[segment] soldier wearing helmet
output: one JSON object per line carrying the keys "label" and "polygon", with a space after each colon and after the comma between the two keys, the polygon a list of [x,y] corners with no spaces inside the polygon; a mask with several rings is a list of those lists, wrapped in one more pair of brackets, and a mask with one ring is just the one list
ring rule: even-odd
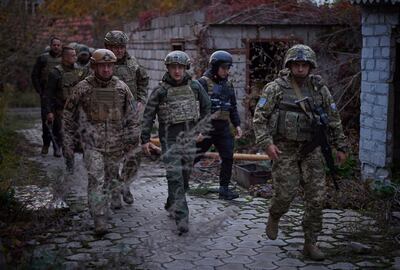
{"label": "soldier wearing helmet", "polygon": [[[129,55],[126,50],[126,46],[129,40],[128,36],[124,32],[116,30],[108,32],[105,36],[104,43],[106,48],[114,52],[117,58],[117,61],[115,66],[114,75],[123,81],[129,86],[130,90],[138,104],[138,108],[141,112],[146,102],[148,82],[149,78],[145,70],[139,64],[135,57]],[[133,155],[127,155],[123,164],[122,175],[122,179],[123,183],[121,193],[116,190],[112,196],[112,201],[111,205],[113,209],[117,209],[121,208],[121,194],[122,192],[122,198],[125,203],[132,204],[133,202],[133,196],[130,190],[130,185],[137,173],[140,163],[140,155],[136,153],[130,153]]]}
{"label": "soldier wearing helmet", "polygon": [[[277,238],[279,221],[282,215],[287,212],[296,194],[299,184],[302,183],[304,190],[305,210],[303,224],[305,240],[303,254],[314,260],[324,260],[324,254],[316,245],[322,226],[322,212],[326,186],[325,173],[325,167],[320,147],[316,148],[305,156],[300,156],[300,150],[313,139],[314,131],[312,121],[307,115],[316,108],[321,108],[328,116],[328,130],[334,146],[337,150],[337,159],[339,163],[345,162],[347,147],[338,110],[336,108],[335,102],[320,76],[310,73],[317,65],[315,52],[309,46],[298,44],[288,50],[284,59],[284,68],[279,74],[278,78],[265,86],[259,99],[255,112],[253,123],[256,141],[267,153],[273,161],[272,174],[274,189],[274,195],[269,211],[269,216],[266,231],[268,237],[273,240]],[[303,102],[294,102],[309,97],[311,107]]]}
{"label": "soldier wearing helmet", "polygon": [[[41,106],[42,134],[43,144],[41,152],[42,155],[47,155],[51,140],[50,134],[46,123],[47,119],[47,113],[45,105],[45,98],[44,94],[47,84],[48,77],[50,70],[61,62],[61,54],[62,44],[60,39],[56,37],[52,37],[50,41],[49,51],[42,54],[38,57],[32,71],[31,76],[33,86],[37,92],[40,96]],[[55,151],[56,149],[54,146],[53,148]]]}
{"label": "soldier wearing helmet", "polygon": [[168,187],[168,196],[165,208],[175,219],[179,234],[188,232],[188,220],[189,212],[185,195],[186,188],[184,183],[188,182],[195,152],[195,136],[203,131],[204,123],[197,125],[200,119],[205,119],[201,122],[206,122],[210,107],[210,102],[207,94],[197,80],[192,80],[187,71],[190,67],[190,60],[188,55],[181,51],[173,51],[168,54],[164,60],[167,70],[158,86],[152,92],[146,105],[143,116],[141,138],[143,151],[149,155],[153,151],[157,151],[157,147],[150,142],[150,137],[155,117],[157,116],[159,124],[159,135],[162,148],[163,160],[166,164]]}
{"label": "soldier wearing helmet", "polygon": [[[228,79],[230,67],[232,66],[232,55],[225,51],[220,50],[214,52],[210,57],[209,64],[209,68],[199,81],[208,93],[211,100],[211,109],[212,129],[206,138],[197,144],[200,153],[204,153],[213,145],[216,147],[222,160],[219,178],[220,178],[219,199],[231,200],[239,197],[238,193],[230,189],[229,186],[232,171],[233,159],[234,138],[230,129],[230,123],[234,126],[237,134],[236,138],[242,137],[242,131],[240,127],[240,120],[237,109],[237,104],[233,85]],[[199,161],[202,156],[198,155],[195,160],[195,163]]]}
{"label": "soldier wearing helmet", "polygon": [[88,46],[81,44],[78,49],[77,52],[77,66],[81,68],[84,68],[89,67],[89,63],[91,54]]}
{"label": "soldier wearing helmet", "polygon": [[63,123],[64,131],[64,147],[66,156],[73,156],[74,139],[76,131],[80,135],[84,156],[84,163],[88,173],[88,200],[90,212],[94,220],[96,234],[102,235],[108,231],[107,217],[109,209],[108,204],[111,191],[115,188],[119,189],[120,178],[119,173],[119,166],[124,157],[124,153],[131,151],[139,142],[139,115],[135,101],[127,85],[112,74],[117,58],[112,51],[105,49],[98,49],[92,55],[90,62],[93,73],[75,86],[72,94],[67,101],[65,106]]}

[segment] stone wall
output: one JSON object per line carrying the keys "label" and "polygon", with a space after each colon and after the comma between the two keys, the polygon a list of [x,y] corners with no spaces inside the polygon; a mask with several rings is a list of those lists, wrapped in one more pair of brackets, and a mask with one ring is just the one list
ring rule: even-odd
{"label": "stone wall", "polygon": [[393,77],[395,53],[394,41],[391,36],[392,26],[398,25],[399,21],[399,14],[392,9],[388,8],[368,7],[363,7],[362,18],[362,29],[363,43],[361,68],[362,72],[361,95],[360,138],[360,145],[359,156],[361,163],[362,175],[364,179],[369,178],[384,180],[391,176],[389,166],[391,162],[391,137],[390,122],[393,116],[390,113],[390,96],[393,86],[390,81]]}

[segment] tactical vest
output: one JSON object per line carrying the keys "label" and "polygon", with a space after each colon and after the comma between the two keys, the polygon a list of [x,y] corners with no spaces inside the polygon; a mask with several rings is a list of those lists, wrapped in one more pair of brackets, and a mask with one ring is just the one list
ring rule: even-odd
{"label": "tactical vest", "polygon": [[[280,102],[278,106],[279,110],[277,125],[277,134],[282,137],[290,140],[302,142],[311,140],[313,135],[312,121],[307,117],[301,109],[295,102],[298,99],[293,88],[291,87],[283,89],[281,98]],[[315,100],[313,91],[312,86],[301,88],[301,93],[303,97],[311,97],[311,103],[315,104]],[[306,106],[306,107],[308,111],[308,107]]]}
{"label": "tactical vest", "polygon": [[82,80],[85,72],[81,69],[76,67],[73,69],[69,71],[63,70],[65,69],[61,66],[63,65],[59,65],[55,67],[61,74],[61,86],[62,92],[60,98],[65,102],[72,93],[72,89],[76,84]]}
{"label": "tactical vest", "polygon": [[159,106],[158,119],[160,123],[165,124],[177,124],[187,122],[197,121],[200,117],[200,112],[199,103],[194,92],[190,86],[191,82],[189,79],[189,82],[185,85],[174,87],[164,82],[160,82],[160,86],[166,90],[166,94],[165,99]]}
{"label": "tactical vest", "polygon": [[206,89],[211,100],[211,119],[214,120],[226,120],[226,121],[230,119],[230,111],[231,107],[230,98],[230,91],[234,91],[229,87],[230,82],[227,82],[226,89],[221,85],[214,82],[209,78],[206,75],[201,78],[205,81],[207,85],[207,89]]}
{"label": "tactical vest", "polygon": [[45,53],[44,56],[46,59],[46,63],[45,67],[41,70],[41,82],[42,82],[44,87],[48,86],[47,85],[48,77],[50,70],[54,69],[53,68],[61,63],[61,57],[54,57],[49,54],[50,53]]}
{"label": "tactical vest", "polygon": [[129,59],[128,58],[126,64],[122,65],[115,65],[114,76],[116,76],[125,83],[127,84],[131,92],[135,99],[136,101],[138,97],[137,94],[137,77],[136,72],[139,67],[138,63],[137,63],[136,59],[132,58]]}
{"label": "tactical vest", "polygon": [[[122,121],[123,116],[123,112],[121,106],[122,103],[119,99],[121,98],[118,93],[116,86],[117,81],[113,78],[108,87],[103,88],[99,87],[93,87],[90,99],[89,113],[88,111],[89,120],[95,122],[115,122]],[[89,83],[91,82],[87,79],[86,79]]]}

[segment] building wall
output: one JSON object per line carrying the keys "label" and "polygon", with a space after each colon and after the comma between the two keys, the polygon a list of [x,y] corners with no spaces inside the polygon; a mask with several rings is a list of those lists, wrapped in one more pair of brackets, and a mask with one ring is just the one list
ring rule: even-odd
{"label": "building wall", "polygon": [[390,170],[392,141],[391,125],[390,123],[392,118],[390,104],[390,97],[393,90],[393,86],[391,82],[394,70],[394,55],[395,51],[394,40],[392,40],[392,26],[399,25],[399,11],[396,7],[390,8],[386,8],[374,6],[367,6],[363,8],[362,17],[362,29],[363,43],[361,67],[362,72],[361,95],[360,136],[360,145],[359,156],[361,163],[362,178],[366,179],[369,178],[385,180],[390,177]]}
{"label": "building wall", "polygon": [[[233,82],[238,102],[239,113],[243,124],[246,116],[245,108],[243,102],[246,96],[246,70],[248,62],[246,48],[246,40],[257,39],[293,40],[294,39],[312,45],[321,31],[326,30],[326,26],[300,26],[290,25],[276,26],[226,25],[206,25],[204,13],[200,11],[184,14],[180,14],[172,16],[153,19],[147,29],[142,29],[138,30],[138,25],[134,23],[125,26],[125,30],[130,34],[131,40],[128,46],[128,51],[137,58],[142,65],[147,69],[150,77],[150,88],[154,88],[158,83],[165,71],[163,60],[166,55],[171,49],[171,39],[185,39],[185,50],[193,60],[196,67],[200,61],[205,66],[211,53],[216,50],[229,50],[233,55],[233,65],[230,78]],[[191,72],[195,71],[192,67]]]}

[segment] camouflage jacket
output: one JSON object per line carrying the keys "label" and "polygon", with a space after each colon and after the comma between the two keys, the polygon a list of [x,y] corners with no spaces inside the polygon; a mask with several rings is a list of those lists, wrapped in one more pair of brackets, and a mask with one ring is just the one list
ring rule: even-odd
{"label": "camouflage jacket", "polygon": [[[189,83],[191,88],[195,94],[196,98],[199,102],[200,115],[200,119],[202,119],[210,113],[211,103],[208,95],[203,88],[199,82],[195,80],[191,80],[189,75],[187,73],[181,84],[177,85],[176,83],[167,72],[164,76],[160,85],[153,90],[146,105],[143,116],[142,123],[142,128],[141,139],[142,143],[146,143],[150,141],[151,131],[157,114],[159,118],[160,109],[160,105],[164,103],[167,95],[167,90],[161,86],[162,82],[166,83],[173,86],[180,86]],[[172,130],[173,126],[167,126],[161,123],[160,122],[159,129],[159,134],[160,138],[167,134],[173,136],[171,132],[169,134],[167,130]]]}
{"label": "camouflage jacket", "polygon": [[147,99],[147,91],[149,79],[148,75],[144,68],[140,66],[136,58],[127,54],[125,55],[127,56],[120,60],[116,64],[114,74],[116,76],[127,84],[135,99],[139,102],[145,104]]}
{"label": "camouflage jacket", "polygon": [[[280,72],[279,77],[272,82],[267,84],[263,90],[256,108],[253,120],[253,126],[256,138],[256,143],[265,150],[270,144],[277,144],[276,140],[280,140],[280,136],[276,136],[277,132],[277,123],[279,120],[279,107],[284,91],[292,90],[290,72],[287,68]],[[336,107],[335,102],[329,91],[320,76],[316,75],[309,75],[306,83],[307,83],[313,86],[310,91],[314,91],[311,96],[318,96],[321,100],[322,107],[327,114],[329,119],[328,129],[330,137],[330,140],[334,147],[343,151],[347,151],[346,138],[343,132],[342,126],[339,113]]]}
{"label": "camouflage jacket", "polygon": [[[126,145],[137,145],[139,142],[140,129],[139,122],[139,114],[136,108],[136,104],[126,84],[114,76],[111,80],[104,82],[92,75],[86,78],[75,86],[72,94],[68,99],[65,106],[63,124],[65,136],[64,141],[64,145],[67,151],[73,149],[75,132],[78,132],[81,137],[83,149],[93,149],[104,152],[111,152],[122,151]],[[101,111],[105,112],[105,119],[98,118]],[[108,98],[110,102],[103,102]],[[112,91],[105,93],[107,89]]]}

